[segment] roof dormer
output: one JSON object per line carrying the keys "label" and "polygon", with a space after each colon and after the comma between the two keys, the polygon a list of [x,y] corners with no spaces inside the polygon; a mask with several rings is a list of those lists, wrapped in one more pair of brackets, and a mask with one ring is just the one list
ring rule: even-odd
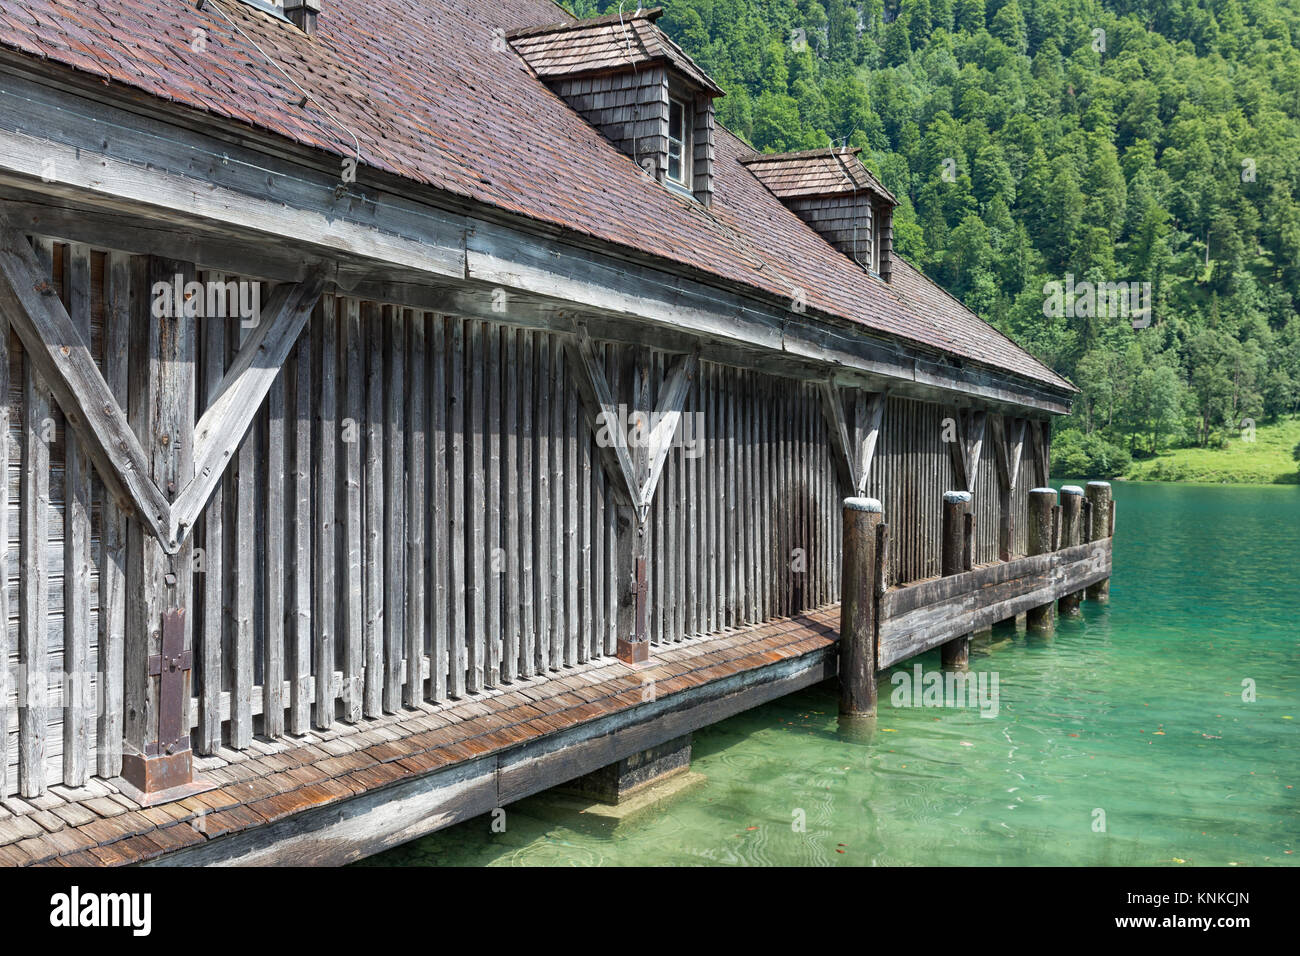
{"label": "roof dormer", "polygon": [[778,154],[750,153],[739,160],[771,192],[829,242],[864,268],[888,281],[892,273],[892,212],[898,201],[860,161],[857,148],[828,149]]}
{"label": "roof dormer", "polygon": [[714,99],[725,94],[654,22],[663,13],[660,8],[516,30],[506,36],[513,48],[549,87],[657,180],[708,205],[713,187],[714,132]]}

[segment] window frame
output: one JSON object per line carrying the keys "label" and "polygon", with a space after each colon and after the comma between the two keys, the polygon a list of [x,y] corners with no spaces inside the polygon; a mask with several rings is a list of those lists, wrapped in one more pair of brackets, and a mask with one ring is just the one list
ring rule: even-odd
{"label": "window frame", "polygon": [[[665,179],[669,184],[689,191],[692,187],[694,167],[693,140],[694,112],[690,97],[670,93],[667,129],[667,148],[665,168]],[[672,120],[672,112],[675,106],[680,106],[682,113],[681,139],[676,140],[671,136]],[[680,179],[673,177],[671,173],[672,151],[674,143],[679,143],[681,148],[680,165],[682,174]]]}

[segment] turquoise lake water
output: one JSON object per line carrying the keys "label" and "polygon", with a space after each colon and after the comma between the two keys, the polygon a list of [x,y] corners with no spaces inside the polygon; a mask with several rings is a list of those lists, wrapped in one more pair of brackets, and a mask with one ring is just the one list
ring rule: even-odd
{"label": "turquoise lake water", "polygon": [[1118,518],[1110,604],[1084,602],[1082,619],[1062,621],[1050,641],[1000,633],[972,644],[971,671],[998,679],[997,716],[985,719],[974,707],[894,707],[892,673],[938,669],[937,651],[881,674],[880,715],[871,726],[840,730],[833,686],[811,688],[695,734],[693,770],[705,780],[616,828],[541,795],[506,808],[506,832],[493,832],[491,817],[474,819],[365,861],[377,865],[1038,865],[1295,865],[1300,857],[1300,487],[1224,487],[1115,484]]}

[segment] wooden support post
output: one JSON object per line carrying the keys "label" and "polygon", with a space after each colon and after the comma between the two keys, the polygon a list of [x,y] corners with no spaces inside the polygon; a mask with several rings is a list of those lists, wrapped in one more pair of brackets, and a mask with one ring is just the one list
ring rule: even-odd
{"label": "wooden support post", "polygon": [[[1053,517],[1056,507],[1057,492],[1049,487],[1033,488],[1029,493],[1028,531],[1026,545],[1027,554],[1031,556],[1048,553],[1053,550]],[[1027,630],[1034,632],[1050,632],[1054,626],[1051,603],[1031,608],[1027,612]]]}
{"label": "wooden support post", "polygon": [[[1061,487],[1058,550],[1083,543],[1083,511],[1084,495],[1082,487],[1071,485]],[[1060,616],[1075,616],[1080,613],[1079,608],[1083,595],[1082,590],[1062,595],[1058,600],[1058,612]]]}
{"label": "wooden support post", "polygon": [[877,556],[879,537],[878,533],[883,517],[881,502],[870,498],[854,497],[843,500],[842,599],[839,650],[840,713],[847,716],[870,716],[876,713],[877,700],[876,675]]}
{"label": "wooden support post", "polygon": [[[125,668],[125,751],[122,776],[147,802],[181,792],[193,781],[189,721],[191,646],[187,617],[193,580],[189,539],[172,555],[167,554],[137,514],[128,524],[127,617]],[[131,332],[132,354],[129,419],[149,462],[149,476],[170,502],[189,483],[194,469],[194,368],[196,323],[193,310],[177,294],[165,316],[156,316],[151,294],[132,297]],[[153,257],[135,261],[139,271],[134,288],[151,291],[157,283],[177,289],[195,277],[192,265]]]}
{"label": "wooden support post", "polygon": [[[1112,487],[1108,481],[1091,481],[1087,483],[1086,496],[1091,505],[1091,524],[1089,532],[1089,541],[1095,541],[1111,536],[1113,529],[1111,516],[1113,509]],[[1109,577],[1089,586],[1085,596],[1090,600],[1105,602],[1109,600]]]}
{"label": "wooden support post", "polygon": [[[943,497],[943,512],[941,570],[943,577],[959,574],[970,569],[971,563],[970,521],[972,514],[972,494],[967,491],[947,491]],[[969,634],[964,634],[941,645],[941,665],[945,668],[966,668],[969,657]]]}

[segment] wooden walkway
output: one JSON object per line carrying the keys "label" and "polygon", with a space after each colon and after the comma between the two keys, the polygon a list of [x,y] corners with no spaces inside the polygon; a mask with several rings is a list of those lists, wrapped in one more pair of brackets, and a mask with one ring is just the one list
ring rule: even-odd
{"label": "wooden walkway", "polygon": [[177,801],[143,809],[107,781],[93,779],[81,789],[52,786],[44,797],[0,801],[0,865],[120,865],[145,862],[341,864],[488,811],[836,674],[837,604],[801,616],[656,648],[654,666],[637,672],[618,662],[594,661],[442,705],[431,704],[273,743],[254,739],[250,752],[223,750],[198,762],[199,776],[215,789]]}

